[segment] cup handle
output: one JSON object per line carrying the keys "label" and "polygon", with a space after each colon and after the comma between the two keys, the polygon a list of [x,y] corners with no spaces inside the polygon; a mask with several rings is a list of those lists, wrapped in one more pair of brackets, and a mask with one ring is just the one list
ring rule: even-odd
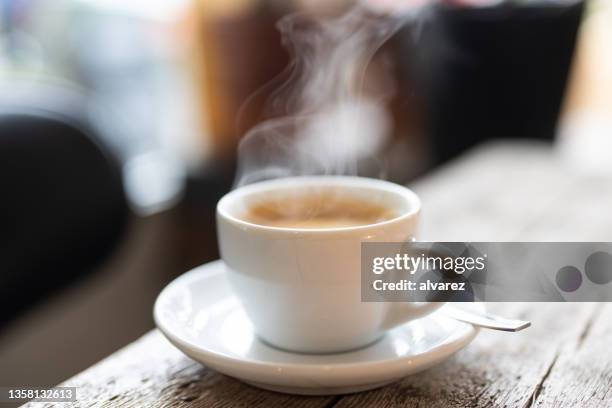
{"label": "cup handle", "polygon": [[382,327],[383,330],[388,330],[407,322],[413,320],[420,318],[433,312],[445,304],[443,302],[391,302],[384,321]]}

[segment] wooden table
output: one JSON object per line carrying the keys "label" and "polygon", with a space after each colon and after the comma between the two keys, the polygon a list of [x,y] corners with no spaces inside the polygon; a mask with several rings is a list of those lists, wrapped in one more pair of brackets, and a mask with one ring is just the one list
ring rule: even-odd
{"label": "wooden table", "polygon": [[[490,304],[492,310],[508,316],[531,320],[534,326],[520,333],[483,331],[471,345],[443,364],[380,389],[346,396],[310,397],[293,396],[259,390],[205,368],[186,357],[172,346],[155,330],[63,384],[78,387],[79,402],[74,406],[133,407],[336,407],[526,407],[530,406],[597,407],[612,407],[612,304],[580,303],[570,304],[556,303]],[[456,241],[480,240],[612,241],[612,178],[578,175],[558,162],[550,146],[537,144],[498,144],[481,147],[414,185],[424,202],[422,238],[429,240]]]}

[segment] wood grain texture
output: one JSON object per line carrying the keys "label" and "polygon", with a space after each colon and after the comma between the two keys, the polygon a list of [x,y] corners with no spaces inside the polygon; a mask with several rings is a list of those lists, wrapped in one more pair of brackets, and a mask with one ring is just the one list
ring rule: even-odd
{"label": "wood grain texture", "polygon": [[[309,408],[325,407],[334,401],[334,397],[299,397],[276,393],[262,391],[210,370],[191,360],[171,345],[159,331],[155,330],[82,373],[67,381],[61,385],[77,387],[77,402],[61,406],[86,407],[90,406],[103,407],[216,407],[284,407]],[[30,403],[30,407],[55,406],[51,404]]]}
{"label": "wood grain texture", "polygon": [[[558,357],[544,381],[534,406],[545,407],[612,407],[612,304],[601,304],[583,330],[583,334],[579,338],[565,344]],[[560,319],[566,320],[566,316],[560,316]]]}
{"label": "wood grain texture", "polygon": [[[209,370],[183,356],[155,331],[65,383],[79,388],[79,403],[73,406],[136,407],[350,407],[612,407],[612,304],[582,303],[499,303],[489,305],[492,311],[511,317],[532,320],[532,327],[520,333],[503,333],[483,330],[474,343],[443,364],[378,390],[339,397],[297,397],[259,390]],[[538,144],[494,144],[482,147],[414,185],[423,201],[422,239],[447,241],[488,240],[612,241],[612,217],[607,216],[612,198],[612,183],[606,178],[587,177],[573,172],[557,159],[549,146]]]}
{"label": "wood grain texture", "polygon": [[[568,343],[576,343],[581,337],[583,328],[593,314],[594,304],[543,304],[495,304],[491,309],[497,313],[532,319],[533,326],[526,331],[511,334],[488,331],[483,331],[472,345],[447,362],[424,373],[411,376],[400,382],[378,390],[344,397],[336,406],[341,408],[371,406],[380,407],[528,407],[536,400],[542,383]],[[566,316],[575,323],[571,324],[558,316]]]}

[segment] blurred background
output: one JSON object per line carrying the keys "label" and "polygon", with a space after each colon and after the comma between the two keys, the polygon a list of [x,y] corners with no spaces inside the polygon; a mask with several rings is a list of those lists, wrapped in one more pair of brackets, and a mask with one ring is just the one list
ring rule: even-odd
{"label": "blurred background", "polygon": [[[79,372],[152,328],[152,302],[165,284],[185,270],[218,257],[215,233],[214,211],[217,200],[233,186],[238,142],[248,129],[270,117],[269,102],[274,89],[284,79],[290,59],[276,27],[277,20],[288,13],[301,12],[314,17],[332,15],[351,5],[348,1],[307,0],[0,0],[0,385],[53,385]],[[612,36],[612,7],[604,0],[439,0],[420,18],[406,18],[399,30],[378,50],[364,76],[368,88],[392,82],[393,93],[384,101],[392,117],[384,143],[377,152],[363,152],[363,161],[375,154],[384,167],[384,177],[404,184],[423,176],[474,146],[491,139],[538,139],[557,148],[568,164],[597,172],[612,171]],[[380,12],[411,1],[367,0],[364,5]],[[362,175],[380,176],[379,169],[368,174],[367,166]]]}

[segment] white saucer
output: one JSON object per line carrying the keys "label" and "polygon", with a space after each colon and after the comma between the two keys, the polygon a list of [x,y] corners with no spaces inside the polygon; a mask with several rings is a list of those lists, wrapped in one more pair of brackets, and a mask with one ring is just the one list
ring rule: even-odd
{"label": "white saucer", "polygon": [[292,353],[274,348],[258,340],[255,336],[250,323],[232,292],[225,278],[225,267],[222,261],[215,261],[199,267],[179,277],[163,290],[155,303],[154,316],[157,325],[162,332],[176,347],[195,360],[210,368],[258,387],[284,393],[315,395],[343,394],[361,391],[381,386],[426,369],[445,360],[471,342],[479,331],[472,325],[456,321],[437,313],[394,329],[375,344],[359,350],[335,354],[319,355]]}

